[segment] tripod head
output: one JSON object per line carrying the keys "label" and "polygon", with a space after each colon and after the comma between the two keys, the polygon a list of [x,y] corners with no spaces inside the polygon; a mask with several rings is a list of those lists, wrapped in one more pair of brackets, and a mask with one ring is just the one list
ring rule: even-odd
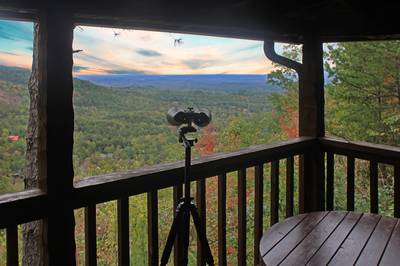
{"label": "tripod head", "polygon": [[186,125],[188,126],[183,126],[179,128],[178,133],[179,131],[179,143],[184,143],[182,144],[186,147],[191,147],[197,142],[197,138],[189,138],[185,135],[188,133],[193,133],[197,132],[197,129],[194,127],[190,125]]}
{"label": "tripod head", "polygon": [[203,108],[199,109],[191,107],[189,107],[185,110],[177,107],[172,107],[174,108],[169,109],[167,113],[167,119],[170,124],[175,126],[179,126],[179,142],[184,144],[185,147],[192,147],[197,140],[196,138],[189,138],[185,135],[188,133],[193,133],[198,131],[194,125],[198,127],[205,127],[210,123],[211,119],[211,114],[209,110]]}

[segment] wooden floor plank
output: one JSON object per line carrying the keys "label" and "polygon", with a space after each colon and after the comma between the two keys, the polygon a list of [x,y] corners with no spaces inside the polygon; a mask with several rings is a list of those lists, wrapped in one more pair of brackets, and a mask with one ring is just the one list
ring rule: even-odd
{"label": "wooden floor plank", "polygon": [[281,265],[305,265],[309,259],[310,259],[323,243],[343,220],[347,214],[347,212],[330,212],[312,231],[286,258]]}
{"label": "wooden floor plank", "polygon": [[400,221],[398,221],[393,231],[389,241],[380,261],[380,265],[398,265],[400,262],[399,258],[400,242]]}
{"label": "wooden floor plank", "polygon": [[358,257],[375,228],[381,217],[380,215],[370,214],[364,214],[358,222],[354,228],[348,236],[332,259],[329,263],[329,265],[341,265],[339,266],[348,265],[353,265],[356,261]]}
{"label": "wooden floor plank", "polygon": [[313,229],[329,212],[313,212],[315,213],[310,213],[292,230],[277,244],[264,256],[264,261],[266,261],[268,266],[277,265],[307,236]]}
{"label": "wooden floor plank", "polygon": [[364,248],[357,261],[356,265],[364,266],[371,265],[378,265],[380,259],[387,244],[389,240],[393,230],[397,222],[397,219],[390,217],[382,217],[371,236],[367,244]]}
{"label": "wooden floor plank", "polygon": [[326,265],[339,247],[346,237],[351,231],[357,222],[360,218],[362,214],[360,213],[349,212],[342,222],[322,245],[319,249],[313,256],[308,263],[308,265]]}
{"label": "wooden floor plank", "polygon": [[260,252],[261,256],[263,256],[275,245],[280,241],[294,228],[306,217],[306,214],[303,214],[288,218],[287,218],[284,223],[280,223],[276,224],[269,229],[267,233],[265,233],[261,240],[260,245]]}

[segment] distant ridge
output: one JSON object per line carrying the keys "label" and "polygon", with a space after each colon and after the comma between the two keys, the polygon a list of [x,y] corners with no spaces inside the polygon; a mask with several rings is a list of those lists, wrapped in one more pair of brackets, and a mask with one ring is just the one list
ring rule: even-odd
{"label": "distant ridge", "polygon": [[22,85],[27,85],[29,79],[30,73],[30,69],[17,67],[12,67],[8,66],[0,65],[0,74],[1,80],[2,80]]}
{"label": "distant ridge", "polygon": [[199,75],[157,75],[135,74],[114,74],[110,75],[76,75],[76,78],[89,81],[97,85],[120,88],[124,88],[128,87],[133,88],[142,88],[149,87],[161,89],[170,89],[191,90],[195,89],[204,90],[218,90],[234,92],[253,90],[260,91],[280,91],[278,87],[266,83],[267,75],[253,75],[231,74]]}

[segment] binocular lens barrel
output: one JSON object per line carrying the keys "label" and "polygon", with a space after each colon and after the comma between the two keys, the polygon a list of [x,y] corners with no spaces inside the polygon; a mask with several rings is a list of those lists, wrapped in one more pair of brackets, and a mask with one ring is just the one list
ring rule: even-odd
{"label": "binocular lens barrel", "polygon": [[177,107],[173,107],[167,111],[167,119],[170,124],[175,126],[179,126],[183,124],[188,124],[192,122],[193,123],[199,127],[203,127],[207,126],[210,122],[212,117],[211,116],[211,112],[208,110],[204,108],[197,109],[192,108],[188,108],[188,110],[185,110],[181,108]]}

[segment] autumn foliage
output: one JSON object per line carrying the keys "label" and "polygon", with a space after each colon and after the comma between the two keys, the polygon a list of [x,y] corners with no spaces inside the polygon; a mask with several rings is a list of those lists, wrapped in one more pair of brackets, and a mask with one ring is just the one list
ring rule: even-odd
{"label": "autumn foliage", "polygon": [[281,116],[279,119],[279,125],[282,131],[282,132],[286,133],[287,137],[289,138],[293,138],[298,137],[298,112],[289,106],[287,109],[286,107],[285,113],[286,115]]}

